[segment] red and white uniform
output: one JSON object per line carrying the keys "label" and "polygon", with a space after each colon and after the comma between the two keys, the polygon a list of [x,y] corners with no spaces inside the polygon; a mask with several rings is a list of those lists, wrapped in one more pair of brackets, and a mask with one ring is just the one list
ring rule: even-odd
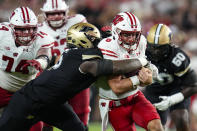
{"label": "red and white uniform", "polygon": [[66,39],[67,31],[72,25],[82,22],[86,22],[86,20],[84,16],[80,14],[78,14],[74,16],[69,16],[67,19],[66,25],[65,23],[62,27],[55,30],[50,27],[46,21],[41,24],[38,29],[41,30],[45,31],[46,32],[55,39],[55,43],[52,51],[52,55],[53,55],[57,56],[62,54],[67,47],[66,43]]}
{"label": "red and white uniform", "polygon": [[41,32],[39,32],[37,37],[36,38],[30,46],[22,46],[16,47],[15,40],[12,34],[12,31],[9,25],[9,23],[3,23],[1,24],[0,25],[0,73],[0,108],[5,106],[7,105],[11,95],[22,87],[28,82],[36,77],[36,73],[34,74],[24,74],[21,72],[21,68],[25,63],[27,60],[31,60],[36,58],[37,53],[40,48],[51,48],[53,45],[54,40],[46,34]]}
{"label": "red and white uniform", "polygon": [[[135,123],[144,128],[147,129],[147,125],[150,120],[157,119],[159,118],[159,116],[156,111],[156,110],[152,105],[144,96],[141,91],[137,88],[136,90],[130,91],[127,92],[120,95],[116,95],[109,87],[105,78],[99,78],[97,82],[97,84],[100,88],[99,89],[99,95],[101,98],[99,102],[99,106],[102,119],[102,130],[106,130],[106,127],[108,119],[113,127],[116,131],[134,131],[136,130],[134,124]],[[98,46],[101,50],[105,59],[118,60],[136,58],[142,57],[146,57],[145,55],[146,43],[147,45],[146,39],[142,34],[138,45],[137,48],[129,53],[128,52],[125,48],[121,47],[115,39],[114,41],[112,36],[104,39],[100,42]],[[105,82],[102,81],[105,80]]]}
{"label": "red and white uniform", "polygon": [[[84,16],[80,14],[77,14],[73,16],[69,16],[67,19],[66,24],[64,24],[61,28],[55,29],[57,30],[52,29],[46,21],[39,27],[39,30],[43,30],[49,34],[55,39],[55,43],[54,46],[52,50],[52,55],[54,56],[58,56],[62,54],[67,47],[66,43],[66,39],[67,31],[72,25],[83,22],[87,22],[85,17]],[[70,100],[69,99],[69,103],[73,108],[76,113],[79,117],[82,122],[86,125],[88,124],[89,115],[90,111],[89,102],[90,90],[88,87],[87,89],[79,93],[74,97]]]}

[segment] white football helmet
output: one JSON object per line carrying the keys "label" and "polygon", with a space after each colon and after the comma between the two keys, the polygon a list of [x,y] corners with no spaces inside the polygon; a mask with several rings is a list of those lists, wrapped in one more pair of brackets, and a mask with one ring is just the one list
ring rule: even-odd
{"label": "white football helmet", "polygon": [[[45,18],[49,25],[50,26],[54,28],[57,28],[61,27],[65,22],[66,24],[67,18],[67,16],[69,7],[65,2],[64,0],[47,0],[41,9],[44,13],[45,14]],[[48,15],[51,14],[59,14],[61,13],[65,14],[62,16],[58,15],[60,16],[54,16],[49,18]]]}
{"label": "white football helmet", "polygon": [[33,11],[27,7],[21,7],[17,8],[13,11],[11,17],[10,15],[10,20],[9,20],[11,28],[12,28],[13,35],[15,39],[15,42],[20,45],[24,46],[28,46],[32,44],[33,40],[36,38],[37,34],[37,25],[38,23],[37,18]]}
{"label": "white football helmet", "polygon": [[[113,20],[112,25],[112,33],[113,39],[114,39],[119,43],[121,47],[125,48],[129,53],[132,51],[136,50],[138,46],[140,40],[141,34],[141,25],[139,20],[135,15],[130,12],[123,12],[125,13],[121,13],[117,14]],[[133,41],[129,41],[129,43],[127,43],[123,42],[120,36],[121,33],[126,33],[130,34],[135,35],[135,39]]]}

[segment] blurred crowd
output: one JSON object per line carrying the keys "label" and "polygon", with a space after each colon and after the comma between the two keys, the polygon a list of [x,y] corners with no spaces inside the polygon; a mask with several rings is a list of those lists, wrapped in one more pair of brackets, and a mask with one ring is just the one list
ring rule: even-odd
{"label": "blurred crowd", "polygon": [[[71,10],[70,13],[80,13],[87,17],[88,22],[92,23],[99,28],[106,25],[109,25],[113,17],[119,12],[130,11],[137,15],[140,20],[142,24],[143,30],[143,34],[146,35],[148,29],[153,25],[157,23],[163,23],[167,25],[172,29],[174,35],[174,40],[179,46],[184,47],[189,50],[192,48],[193,49],[195,44],[192,44],[191,48],[190,43],[194,43],[197,33],[197,9],[194,7],[197,7],[197,0],[65,0],[69,5]],[[0,22],[9,20],[8,16],[10,16],[12,10],[21,5],[29,6],[38,16],[41,12],[40,10],[45,0],[19,0],[15,1],[11,0],[0,0]]]}
{"label": "blurred crowd", "polygon": [[[88,22],[92,23],[99,28],[106,25],[109,25],[113,17],[119,12],[130,11],[137,15],[140,20],[142,24],[143,30],[143,34],[146,35],[148,29],[153,25],[157,23],[163,23],[167,25],[172,29],[174,36],[174,42],[187,50],[192,50],[192,54],[194,49],[197,50],[197,46],[194,44],[196,40],[197,32],[197,7],[197,0],[65,0],[70,7],[70,13],[80,13],[87,17]],[[38,16],[41,12],[40,9],[45,1],[43,0],[2,0],[0,2],[0,22],[9,20],[8,16],[10,16],[11,12],[14,9],[19,6],[29,6]]]}
{"label": "blurred crowd", "polygon": [[[119,12],[130,11],[134,13],[140,20],[142,25],[143,33],[145,36],[150,27],[157,23],[163,23],[169,26],[174,34],[173,39],[174,43],[175,43],[188,53],[191,58],[191,65],[197,72],[197,7],[197,0],[65,0],[69,6],[71,14],[79,13],[84,15],[90,23],[94,24],[99,28],[106,25],[109,25],[114,16]],[[37,14],[35,15],[40,15],[41,13],[40,9],[45,1],[46,0],[0,0],[0,22],[4,22],[9,20],[9,16],[14,9],[19,6],[28,6]],[[95,108],[91,110],[96,110]]]}

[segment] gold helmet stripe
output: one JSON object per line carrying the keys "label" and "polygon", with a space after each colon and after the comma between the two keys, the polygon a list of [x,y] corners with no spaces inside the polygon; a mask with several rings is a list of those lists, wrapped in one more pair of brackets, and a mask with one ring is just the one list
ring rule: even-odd
{"label": "gold helmet stripe", "polygon": [[155,34],[154,43],[157,44],[158,44],[159,40],[159,38],[162,26],[164,25],[162,24],[158,24]]}

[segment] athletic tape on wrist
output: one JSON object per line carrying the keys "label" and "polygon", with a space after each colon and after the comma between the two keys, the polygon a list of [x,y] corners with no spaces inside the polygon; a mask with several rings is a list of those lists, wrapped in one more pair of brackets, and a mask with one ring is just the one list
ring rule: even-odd
{"label": "athletic tape on wrist", "polygon": [[129,77],[132,82],[133,86],[139,85],[140,83],[140,82],[137,76],[135,75],[136,76]]}
{"label": "athletic tape on wrist", "polygon": [[142,65],[143,66],[147,65],[148,64],[148,60],[147,62],[146,58],[140,57],[142,58],[138,58],[138,59]]}
{"label": "athletic tape on wrist", "polygon": [[46,69],[48,65],[48,63],[46,59],[38,58],[40,59],[36,59],[36,62],[37,60],[40,64],[42,69]]}

